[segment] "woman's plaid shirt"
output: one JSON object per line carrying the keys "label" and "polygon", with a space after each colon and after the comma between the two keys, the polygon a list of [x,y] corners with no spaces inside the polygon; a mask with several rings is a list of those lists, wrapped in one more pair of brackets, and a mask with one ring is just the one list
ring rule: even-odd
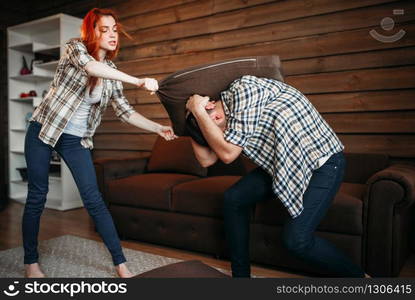
{"label": "woman's plaid shirt", "polygon": [[224,133],[225,140],[242,147],[245,155],[272,176],[272,189],[275,194],[282,202],[292,217],[297,217],[303,210],[303,195],[311,178],[313,170],[318,169],[318,159],[334,154],[343,150],[344,146],[330,127],[306,97],[296,89],[280,81],[252,76],[245,76],[232,82],[228,90],[222,92],[221,97],[227,119],[227,127]]}
{"label": "woman's plaid shirt", "polygon": [[[39,138],[45,143],[54,147],[68,122],[83,100],[88,82],[88,75],[84,68],[87,63],[95,59],[88,53],[84,44],[78,39],[72,39],[66,45],[64,53],[59,61],[55,75],[48,92],[40,104],[35,110],[31,119],[36,121],[42,124],[42,128],[39,134]],[[126,122],[131,114],[136,112],[123,95],[123,87],[121,82],[116,80],[103,79],[103,90],[101,101],[91,106],[91,110],[88,120],[88,127],[85,136],[80,140],[83,147],[93,149],[93,143],[92,138],[96,129],[101,122],[101,118],[109,102],[114,109],[117,117]],[[116,68],[113,62],[109,60],[105,60],[106,65]]]}

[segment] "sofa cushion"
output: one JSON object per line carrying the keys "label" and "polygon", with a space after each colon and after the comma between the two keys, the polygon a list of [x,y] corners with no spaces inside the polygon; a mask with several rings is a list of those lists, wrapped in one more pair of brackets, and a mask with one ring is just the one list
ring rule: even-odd
{"label": "sofa cushion", "polygon": [[155,209],[170,210],[171,206],[171,190],[173,186],[188,181],[194,180],[200,178],[195,176],[180,174],[171,174],[167,173],[163,174],[159,173],[149,173],[109,181],[108,188],[109,202],[114,204]]}
{"label": "sofa cushion", "polygon": [[366,191],[367,186],[364,184],[357,184],[353,183],[343,182],[340,187],[339,192],[340,193],[348,194],[352,196],[360,199],[363,200],[364,195]]}
{"label": "sofa cushion", "polygon": [[[343,183],[325,217],[319,225],[317,230],[322,231],[360,235],[363,233],[362,220],[363,203],[361,198],[366,187],[361,184],[351,184]],[[261,223],[269,225],[283,225],[285,220],[289,216],[286,210],[278,199],[269,199],[269,200],[258,203],[255,210],[255,223]]]}
{"label": "sofa cushion", "polygon": [[190,181],[192,182],[184,182],[173,187],[172,198],[172,210],[178,212],[213,217],[223,218],[223,198],[224,192],[241,178],[240,176],[216,176]]}
{"label": "sofa cushion", "polygon": [[163,79],[160,83],[157,94],[169,115],[172,121],[175,133],[182,136],[185,132],[185,120],[186,110],[185,106],[188,98],[194,94],[209,96],[212,100],[216,100],[220,98],[220,92],[227,89],[231,82],[244,75],[252,75],[262,77],[274,78],[283,81],[279,56],[273,55],[269,56],[256,56],[236,58],[220,61],[213,62],[206,64],[194,66],[176,72]]}
{"label": "sofa cushion", "polygon": [[180,173],[198,176],[206,176],[207,172],[206,168],[202,167],[195,157],[189,137],[181,137],[171,141],[167,141],[160,137],[156,141],[156,142],[152,150],[152,153],[147,166],[147,172]]}

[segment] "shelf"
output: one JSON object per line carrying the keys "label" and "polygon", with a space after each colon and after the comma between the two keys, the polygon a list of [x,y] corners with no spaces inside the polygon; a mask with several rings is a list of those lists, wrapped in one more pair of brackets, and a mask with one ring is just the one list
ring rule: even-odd
{"label": "shelf", "polygon": [[[27,185],[28,181],[26,179],[26,181],[19,179],[21,180],[10,180],[10,182],[16,184]],[[49,181],[52,182],[61,182],[61,178],[59,177],[49,176]]]}
{"label": "shelf", "polygon": [[9,49],[15,50],[23,52],[33,52],[33,44],[31,43],[22,43],[24,44],[20,44],[14,45],[9,47]]}
{"label": "shelf", "polygon": [[11,76],[10,79],[18,80],[23,81],[30,82],[49,81],[53,80],[53,76],[45,76],[30,74],[27,75],[23,75]]}
{"label": "shelf", "polygon": [[52,181],[59,181],[60,182],[61,181],[61,177],[53,176],[49,176],[49,180]]}
{"label": "shelf", "polygon": [[27,185],[28,182],[27,181],[19,180],[12,180],[9,182],[17,184]]}
{"label": "shelf", "polygon": [[28,102],[32,103],[33,101],[36,97],[25,97],[23,98],[13,98],[9,99],[12,101],[21,102]]}
{"label": "shelf", "polygon": [[35,64],[34,67],[36,67],[48,70],[55,70],[57,67],[59,60],[55,60],[57,61],[52,61],[44,63],[39,64]]}
{"label": "shelf", "polygon": [[17,201],[21,203],[25,203],[27,195],[25,194],[23,195],[13,195],[15,196],[10,195],[10,199]]}
{"label": "shelf", "polygon": [[28,53],[37,53],[49,55],[53,55],[59,57],[60,55],[60,51],[61,45],[57,44],[53,45],[44,44],[36,42],[32,42],[34,43],[25,43],[9,46],[9,49],[15,50]]}
{"label": "shelf", "polygon": [[24,154],[24,150],[21,150],[13,149],[9,151],[16,154]]}
{"label": "shelf", "polygon": [[39,53],[49,55],[54,55],[58,57],[60,56],[60,45],[49,45],[37,43],[34,43],[33,46],[33,52],[35,53]]}
{"label": "shelf", "polygon": [[62,210],[62,199],[56,198],[47,197],[47,200],[44,207],[58,210]]}
{"label": "shelf", "polygon": [[[21,173],[18,168],[26,166],[24,141],[27,130],[27,123],[29,115],[38,104],[44,99],[43,94],[53,80],[54,74],[58,66],[64,44],[71,39],[79,37],[79,29],[82,23],[82,19],[63,14],[59,14],[13,26],[7,28],[8,56],[8,97],[7,102],[9,107],[8,111],[9,115],[8,133],[13,140],[8,146],[9,166],[8,170],[9,176],[9,197],[25,204],[28,189],[27,182],[22,180]],[[63,159],[59,161],[50,161],[48,179],[50,188],[47,197],[46,207],[60,210],[64,210],[82,206],[82,202],[75,182]],[[33,66],[32,73],[21,76],[20,71],[22,67],[22,55],[26,60],[27,64]],[[22,92],[26,93],[32,90],[38,92],[36,97],[20,97]]]}
{"label": "shelf", "polygon": [[42,97],[27,97],[23,98],[11,98],[10,101],[20,102],[21,103],[30,104],[34,107],[38,106],[42,100]]}

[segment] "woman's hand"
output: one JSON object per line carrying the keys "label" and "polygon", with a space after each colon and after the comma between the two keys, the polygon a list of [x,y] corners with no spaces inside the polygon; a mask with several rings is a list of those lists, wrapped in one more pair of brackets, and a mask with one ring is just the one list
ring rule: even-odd
{"label": "woman's hand", "polygon": [[171,126],[164,126],[158,123],[148,119],[139,113],[135,112],[130,115],[128,119],[128,123],[139,128],[141,128],[151,132],[156,133],[162,137],[166,140],[171,140],[177,138]]}
{"label": "woman's hand", "polygon": [[151,92],[151,94],[155,94],[153,93],[158,90],[159,86],[158,87],[158,82],[156,79],[152,78],[136,78],[138,79],[137,84],[138,87],[143,88]]}
{"label": "woman's hand", "polygon": [[169,141],[174,139],[178,137],[175,135],[173,130],[172,127],[168,126],[164,126],[160,124],[158,124],[158,126],[156,130],[156,133],[162,137],[166,140]]}

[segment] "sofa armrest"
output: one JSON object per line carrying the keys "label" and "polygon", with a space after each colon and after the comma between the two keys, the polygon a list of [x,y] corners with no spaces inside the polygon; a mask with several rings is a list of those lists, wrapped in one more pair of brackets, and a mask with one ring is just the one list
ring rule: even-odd
{"label": "sofa armrest", "polygon": [[410,251],[409,247],[411,234],[413,234],[413,226],[415,194],[415,167],[410,165],[400,165],[393,165],[372,175],[367,182],[367,188],[364,200],[364,215],[363,220],[364,228],[363,245],[364,249],[363,253],[364,263],[367,272],[376,276],[397,276]]}
{"label": "sofa armrest", "polygon": [[410,165],[398,164],[394,164],[383,170],[378,172],[371,176],[367,182],[369,191],[375,184],[388,181],[393,182],[399,185],[402,189],[402,195],[399,197],[390,198],[391,201],[394,201],[393,205],[399,210],[408,208],[410,206],[415,202],[415,166]]}
{"label": "sofa armrest", "polygon": [[101,193],[106,204],[108,204],[106,189],[109,180],[117,179],[140,174],[145,173],[147,165],[149,159],[149,155],[148,157],[134,158],[129,157],[127,158],[107,158],[94,160],[94,167],[95,167],[98,186]]}

